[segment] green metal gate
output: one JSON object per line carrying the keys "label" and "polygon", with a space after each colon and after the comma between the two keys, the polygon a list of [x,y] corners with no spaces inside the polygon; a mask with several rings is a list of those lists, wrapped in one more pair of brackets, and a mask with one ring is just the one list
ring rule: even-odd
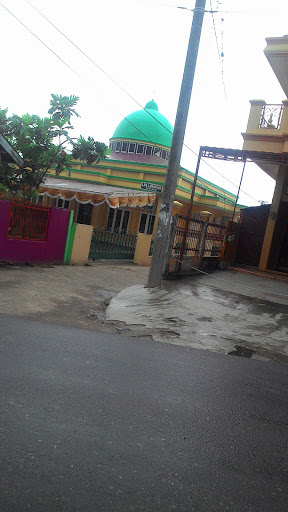
{"label": "green metal gate", "polygon": [[137,235],[112,233],[107,231],[105,232],[94,229],[92,237],[89,255],[89,259],[133,259],[137,240]]}

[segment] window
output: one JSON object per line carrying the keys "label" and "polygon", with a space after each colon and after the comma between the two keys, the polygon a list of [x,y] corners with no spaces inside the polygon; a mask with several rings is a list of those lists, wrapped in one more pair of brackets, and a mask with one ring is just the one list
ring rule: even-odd
{"label": "window", "polygon": [[114,151],[115,146],[114,142],[111,142],[109,146],[112,152]]}
{"label": "window", "polygon": [[140,219],[138,231],[141,233],[148,234],[152,234],[154,226],[155,220],[155,215],[150,214],[146,213],[142,213]]}
{"label": "window", "polygon": [[126,142],[122,142],[122,150],[121,151],[125,153],[127,152],[128,143]]}
{"label": "window", "polygon": [[116,152],[120,152],[121,148],[121,143],[122,142],[118,141],[116,143]]}
{"label": "window", "polygon": [[160,156],[160,151],[161,151],[159,147],[154,147],[154,156]]}
{"label": "window", "polygon": [[10,208],[9,221],[7,237],[9,239],[17,239],[39,241],[43,241],[47,239],[48,224],[49,220],[50,209],[41,207],[21,205],[11,203]]}
{"label": "window", "polygon": [[69,209],[70,205],[70,201],[66,200],[64,200],[61,198],[57,198],[56,201],[55,206],[58,208]]}
{"label": "window", "polygon": [[110,208],[108,214],[106,229],[108,231],[116,233],[125,234],[127,234],[130,217],[130,211],[128,210],[124,210],[117,208],[116,209]]}
{"label": "window", "polygon": [[142,212],[140,220],[139,227],[138,231],[141,233],[145,233],[146,224],[148,215],[143,213]]}
{"label": "window", "polygon": [[167,155],[167,151],[166,150],[162,150],[161,155],[163,159],[166,159]]}
{"label": "window", "polygon": [[135,153],[135,149],[136,145],[135,143],[131,143],[129,144],[129,148],[128,152],[131,153]]}
{"label": "window", "polygon": [[152,151],[152,146],[146,146],[146,155],[149,155],[147,156],[151,155]]}
{"label": "window", "polygon": [[35,204],[38,205],[36,204],[42,205],[43,203],[43,196],[41,195],[37,196],[36,198],[36,196],[31,198],[31,203]]}
{"label": "window", "polygon": [[78,214],[77,219],[77,223],[82,224],[91,225],[92,214],[93,210],[93,205],[89,203],[85,204],[79,204]]}
{"label": "window", "polygon": [[137,150],[136,153],[139,154],[143,154],[144,152],[144,145],[142,144],[138,144],[137,146]]}

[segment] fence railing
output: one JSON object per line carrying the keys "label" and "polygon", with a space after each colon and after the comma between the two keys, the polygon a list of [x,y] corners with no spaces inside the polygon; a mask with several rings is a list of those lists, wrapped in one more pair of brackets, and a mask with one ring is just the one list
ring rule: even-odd
{"label": "fence railing", "polygon": [[183,239],[186,231],[186,236],[184,250],[184,256],[194,256],[198,253],[200,235],[204,222],[200,220],[189,219],[188,226],[186,226],[187,218],[181,215],[177,215],[176,225],[174,238],[173,245],[173,255],[178,256],[180,255]]}
{"label": "fence railing", "polygon": [[15,203],[11,203],[10,207],[9,220],[7,232],[7,239],[18,239],[36,241],[45,241],[47,237],[50,209],[48,208],[31,205],[26,205]]}
{"label": "fence railing", "polygon": [[93,232],[89,254],[89,258],[94,260],[99,258],[108,259],[133,259],[137,240],[137,235],[129,234],[125,234],[113,233],[95,229]]}
{"label": "fence railing", "polygon": [[181,262],[185,260],[185,266],[183,267],[187,272],[187,261],[191,258],[191,263],[198,268],[202,266],[204,260],[216,260],[216,265],[222,254],[224,244],[226,229],[225,225],[213,223],[192,218],[188,219],[187,217],[179,215],[176,220],[176,225],[171,257],[178,262],[176,267],[172,265],[179,273],[182,267]]}
{"label": "fence railing", "polygon": [[279,129],[282,117],[283,109],[283,104],[266,104],[264,105],[263,105],[259,123],[258,128],[262,128]]}
{"label": "fence railing", "polygon": [[217,224],[209,223],[207,229],[205,240],[205,244],[203,254],[204,257],[216,257],[220,256],[223,246],[224,237],[226,228],[226,226]]}

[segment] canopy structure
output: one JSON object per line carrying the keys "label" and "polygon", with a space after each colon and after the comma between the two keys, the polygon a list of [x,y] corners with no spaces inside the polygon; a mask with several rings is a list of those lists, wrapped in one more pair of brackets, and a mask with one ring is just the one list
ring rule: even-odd
{"label": "canopy structure", "polygon": [[116,208],[128,206],[133,207],[151,205],[153,204],[156,198],[155,192],[139,191],[129,189],[113,187],[105,185],[90,183],[84,183],[73,180],[65,180],[58,178],[46,178],[44,183],[39,187],[40,195],[55,198],[59,198],[70,201],[74,199],[79,203],[84,204],[90,203],[94,206],[99,206],[105,202],[112,208]]}
{"label": "canopy structure", "polygon": [[197,179],[200,165],[202,158],[207,158],[224,161],[237,162],[243,162],[243,168],[233,211],[232,221],[233,221],[241,187],[246,162],[253,162],[260,166],[267,165],[277,170],[276,175],[280,166],[288,164],[288,153],[277,153],[258,151],[243,150],[227,148],[221,148],[206,146],[200,146],[196,168],[194,176],[193,186],[189,205],[187,218],[189,217],[192,210]]}
{"label": "canopy structure", "polygon": [[256,164],[271,177],[276,180],[281,165],[288,165],[288,153],[276,153],[263,151],[245,150],[212,147],[206,146],[200,146],[200,153],[201,157],[210,158],[218,160],[234,162],[253,162]]}
{"label": "canopy structure", "polygon": [[215,159],[219,160],[239,162],[264,162],[276,165],[288,164],[288,153],[276,153],[260,151],[241,150],[237,149],[225,148],[221,148],[205,146],[200,146],[200,153],[202,157]]}

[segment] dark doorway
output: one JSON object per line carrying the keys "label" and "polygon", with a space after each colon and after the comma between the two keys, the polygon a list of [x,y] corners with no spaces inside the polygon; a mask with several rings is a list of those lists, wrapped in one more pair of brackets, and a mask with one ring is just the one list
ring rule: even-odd
{"label": "dark doorway", "polygon": [[269,257],[268,266],[269,270],[276,270],[281,271],[288,272],[288,229],[287,225],[288,221],[288,203],[281,201],[279,207],[273,235]]}
{"label": "dark doorway", "polygon": [[278,233],[280,243],[279,260],[278,258],[277,270],[284,272],[288,272],[288,203],[283,201],[280,205],[279,212],[277,219],[277,224],[279,223],[281,227],[280,233]]}
{"label": "dark doorway", "polygon": [[288,272],[288,222],[286,228],[286,229],[284,237],[281,248],[279,260],[277,269],[280,271]]}
{"label": "dark doorway", "polygon": [[91,225],[92,214],[93,210],[93,205],[89,203],[85,204],[79,204],[78,214],[77,219],[77,223],[82,224]]}
{"label": "dark doorway", "polygon": [[239,238],[235,258],[235,263],[241,264],[249,266],[254,266],[258,267],[268,218],[270,209],[270,205],[263,205],[258,207],[252,207],[242,210],[241,211],[241,221]]}

